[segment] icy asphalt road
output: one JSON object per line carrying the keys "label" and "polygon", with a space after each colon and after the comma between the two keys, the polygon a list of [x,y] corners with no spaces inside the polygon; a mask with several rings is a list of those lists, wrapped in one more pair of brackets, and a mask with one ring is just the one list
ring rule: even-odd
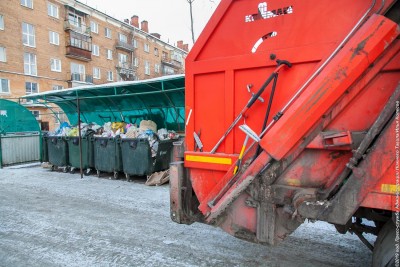
{"label": "icy asphalt road", "polygon": [[169,198],[168,185],[157,187],[148,187],[138,180],[130,183],[120,180],[109,180],[91,176],[80,179],[79,174],[74,175],[54,172],[39,167],[18,169],[0,169],[0,266],[8,267],[21,266],[210,266],[371,266],[371,252],[353,235],[338,235],[332,226],[324,223],[305,223],[279,247],[267,247],[246,242],[230,236],[217,228],[197,223],[189,226],[174,224],[169,217]]}

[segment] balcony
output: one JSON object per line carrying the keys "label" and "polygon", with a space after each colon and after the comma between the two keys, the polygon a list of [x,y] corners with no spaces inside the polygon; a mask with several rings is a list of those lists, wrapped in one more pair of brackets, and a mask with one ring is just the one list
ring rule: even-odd
{"label": "balcony", "polygon": [[84,61],[89,61],[92,59],[91,56],[91,51],[86,50],[76,47],[68,45],[67,44],[66,51],[66,56],[71,58],[78,59]]}
{"label": "balcony", "polygon": [[73,82],[77,82],[93,84],[93,79],[92,75],[85,74],[79,73],[71,73],[71,77],[70,81]]}
{"label": "balcony", "polygon": [[118,62],[117,66],[116,67],[118,73],[123,80],[127,81],[134,80],[135,76],[135,68],[133,64],[125,62]]}
{"label": "balcony", "polygon": [[117,39],[115,46],[116,49],[118,49],[128,52],[133,52],[135,49],[136,48],[132,45],[128,43],[118,40]]}
{"label": "balcony", "polygon": [[161,61],[161,63],[170,67],[177,69],[179,69],[183,67],[181,62],[179,62],[175,60],[173,60],[166,58],[163,57]]}
{"label": "balcony", "polygon": [[76,21],[69,20],[65,20],[64,23],[64,30],[67,31],[73,31],[82,34],[90,36],[91,35],[91,31],[89,26],[88,28],[85,24],[74,22]]}
{"label": "balcony", "polygon": [[89,61],[93,58],[91,56],[92,42],[92,38],[89,36],[75,32],[71,31],[69,34],[67,41],[66,48],[66,56],[68,57],[77,59],[85,61]]}

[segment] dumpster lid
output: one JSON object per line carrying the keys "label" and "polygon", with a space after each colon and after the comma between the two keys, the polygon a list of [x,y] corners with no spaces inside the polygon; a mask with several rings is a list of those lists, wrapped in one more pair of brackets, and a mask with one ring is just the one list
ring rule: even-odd
{"label": "dumpster lid", "polygon": [[171,75],[152,79],[137,81],[127,81],[103,84],[99,85],[86,85],[58,91],[49,91],[41,93],[26,95],[22,97],[28,100],[32,100],[45,105],[49,103],[58,105],[67,116],[71,124],[78,124],[78,100],[81,114],[81,121],[86,123],[95,122],[100,125],[110,121],[122,121],[139,124],[141,120],[148,119],[156,121],[158,128],[166,128],[169,130],[184,131],[184,109],[185,105],[184,96],[184,74],[181,75]]}
{"label": "dumpster lid", "polygon": [[8,100],[0,99],[0,134],[18,133],[25,132],[40,132],[40,127],[38,122],[35,117],[28,109],[21,105],[15,102]]}

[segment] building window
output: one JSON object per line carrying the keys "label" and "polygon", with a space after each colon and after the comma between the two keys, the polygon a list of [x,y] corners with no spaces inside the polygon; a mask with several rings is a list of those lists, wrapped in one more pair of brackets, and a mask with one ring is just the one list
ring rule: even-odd
{"label": "building window", "polygon": [[93,70],[93,78],[98,79],[102,78],[101,77],[100,70],[100,68],[94,67]]}
{"label": "building window", "polygon": [[85,66],[81,64],[76,64],[78,63],[71,62],[71,80],[76,81],[85,81]]}
{"label": "building window", "polygon": [[113,81],[113,72],[111,71],[107,71],[107,81]]}
{"label": "building window", "polygon": [[24,53],[24,73],[28,75],[37,75],[37,74],[36,55],[31,53]]}
{"label": "building window", "polygon": [[57,59],[51,59],[51,71],[60,72],[61,72],[61,60]]}
{"label": "building window", "polygon": [[138,58],[134,58],[134,66],[137,67],[138,67],[139,63],[139,59]]}
{"label": "building window", "polygon": [[160,71],[160,65],[159,64],[155,64],[155,73],[159,73]]}
{"label": "building window", "polygon": [[144,44],[144,51],[148,53],[149,53],[149,44],[145,43],[147,44]]}
{"label": "building window", "polygon": [[111,33],[111,29],[107,28],[105,28],[105,37],[110,38],[111,40],[112,36]]}
{"label": "building window", "polygon": [[26,23],[22,23],[23,42],[24,45],[28,46],[35,47],[35,30],[33,25]]}
{"label": "building window", "polygon": [[175,72],[173,68],[166,66],[164,66],[163,69],[163,73],[164,75],[168,75],[175,74]]}
{"label": "building window", "polygon": [[150,75],[150,63],[147,61],[145,61],[145,73],[146,75]]}
{"label": "building window", "polygon": [[80,16],[74,12],[73,11],[68,13],[68,19],[69,23],[82,31],[82,26],[84,19],[82,16]]}
{"label": "building window", "polygon": [[63,113],[61,112],[53,112],[54,117],[55,121],[55,124],[61,124],[59,123],[63,121],[62,119]]}
{"label": "building window", "polygon": [[30,82],[26,82],[25,85],[26,90],[26,94],[31,94],[38,93],[38,84],[36,83]]}
{"label": "building window", "polygon": [[91,51],[92,49],[91,37],[72,31],[71,30],[70,35],[69,45],[88,51]]}
{"label": "building window", "polygon": [[6,48],[4,47],[0,47],[0,62],[5,62],[7,61],[6,54]]}
{"label": "building window", "polygon": [[59,11],[58,6],[55,5],[51,3],[48,3],[48,15],[50,16],[58,19],[59,17]]}
{"label": "building window", "polygon": [[94,44],[92,46],[92,55],[99,56],[99,46]]}
{"label": "building window", "polygon": [[4,30],[4,16],[2,15],[0,15],[0,30]]}
{"label": "building window", "polygon": [[172,59],[178,62],[182,63],[183,59],[182,55],[179,53],[173,52],[171,58],[172,56]]}
{"label": "building window", "polygon": [[137,40],[136,39],[132,39],[132,44],[134,48],[137,48],[138,47]]}
{"label": "building window", "polygon": [[122,54],[118,53],[118,61],[121,63],[126,63],[128,59],[127,55],[126,54]]}
{"label": "building window", "polygon": [[56,91],[64,89],[64,87],[60,85],[53,85],[52,90]]}
{"label": "building window", "polygon": [[33,0],[20,0],[20,4],[26,7],[33,9]]}
{"label": "building window", "polygon": [[40,112],[36,110],[31,110],[31,112],[34,116],[36,119],[37,120],[41,119],[40,118]]}
{"label": "building window", "polygon": [[112,60],[113,56],[112,55],[112,50],[108,49],[107,50],[107,59]]}
{"label": "building window", "polygon": [[94,33],[98,34],[98,23],[97,23],[93,21],[91,21],[90,24],[90,28],[92,33]]}
{"label": "building window", "polygon": [[125,43],[127,43],[127,36],[123,34],[119,33],[119,41]]}
{"label": "building window", "polygon": [[0,93],[10,93],[10,91],[9,80],[7,79],[0,78]]}
{"label": "building window", "polygon": [[159,56],[159,52],[158,48],[154,48],[154,54],[155,56]]}
{"label": "building window", "polygon": [[59,45],[59,34],[57,32],[49,31],[49,40],[50,44]]}
{"label": "building window", "polygon": [[163,60],[167,60],[168,55],[164,50],[162,53],[162,58]]}

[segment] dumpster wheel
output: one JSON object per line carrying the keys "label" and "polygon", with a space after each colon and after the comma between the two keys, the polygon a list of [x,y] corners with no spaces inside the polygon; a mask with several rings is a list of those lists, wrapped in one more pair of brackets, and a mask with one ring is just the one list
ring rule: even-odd
{"label": "dumpster wheel", "polygon": [[382,266],[389,267],[395,267],[395,244],[394,242],[396,229],[393,220],[389,220],[382,228],[379,233],[375,242],[373,253],[372,266],[376,266],[378,267]]}
{"label": "dumpster wheel", "polygon": [[67,173],[69,168],[67,167],[69,166],[64,166],[63,168],[62,166],[62,171],[63,173]]}
{"label": "dumpster wheel", "polygon": [[86,170],[84,173],[85,176],[89,176],[91,174],[92,170],[89,168],[87,169]]}
{"label": "dumpster wheel", "polygon": [[126,181],[129,182],[130,182],[130,175],[127,173],[125,173]]}
{"label": "dumpster wheel", "polygon": [[100,170],[96,170],[97,177],[99,178],[101,173]]}
{"label": "dumpster wheel", "polygon": [[114,179],[118,179],[119,175],[119,173],[115,171],[113,177]]}

